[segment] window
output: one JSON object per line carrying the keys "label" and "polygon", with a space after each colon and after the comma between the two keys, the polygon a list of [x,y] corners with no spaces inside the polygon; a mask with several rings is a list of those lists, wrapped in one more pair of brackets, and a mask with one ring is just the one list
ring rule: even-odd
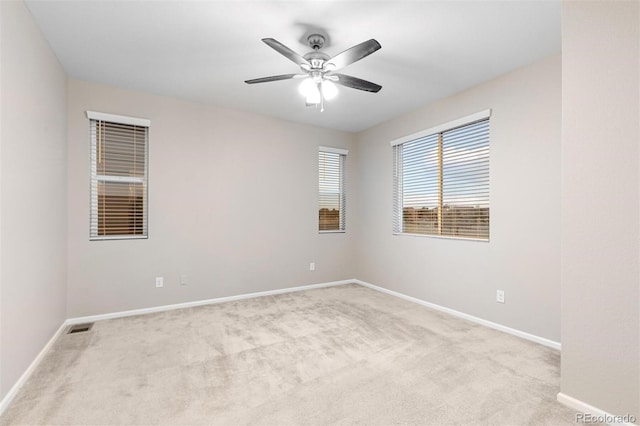
{"label": "window", "polygon": [[148,131],[150,122],[147,120],[87,111],[87,115],[90,121],[91,157],[91,177],[90,240],[147,238],[147,201]]}
{"label": "window", "polygon": [[318,159],[319,173],[319,232],[345,232],[345,215],[346,200],[345,191],[345,164],[348,151],[341,149],[326,147],[319,147]]}
{"label": "window", "polygon": [[485,240],[489,240],[489,125],[490,109],[483,112],[397,140],[392,142],[394,157],[394,194],[393,205],[394,211],[393,230],[394,234],[416,234]]}

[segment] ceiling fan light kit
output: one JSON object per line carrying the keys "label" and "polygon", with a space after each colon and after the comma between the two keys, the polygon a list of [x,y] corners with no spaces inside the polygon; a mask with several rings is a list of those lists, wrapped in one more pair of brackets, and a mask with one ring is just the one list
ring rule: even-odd
{"label": "ceiling fan light kit", "polygon": [[310,78],[305,78],[299,86],[299,93],[305,97],[306,103],[308,105],[314,105],[321,104],[323,100],[332,100],[337,96],[338,90],[335,84],[330,80],[322,80],[318,83],[314,78],[308,77]]}
{"label": "ceiling fan light kit", "polygon": [[303,56],[295,52],[275,39],[269,38],[262,39],[263,42],[293,62],[300,66],[301,74],[287,74],[248,80],[244,83],[251,84],[291,79],[304,78],[299,87],[299,91],[305,98],[306,106],[320,106],[320,110],[324,111],[324,101],[333,99],[339,93],[336,84],[368,92],[377,93],[382,87],[374,83],[344,74],[334,72],[367,56],[380,49],[381,45],[374,39],[368,40],[346,50],[333,57],[319,50],[324,46],[325,38],[319,34],[312,34],[307,39],[308,44],[313,50]]}

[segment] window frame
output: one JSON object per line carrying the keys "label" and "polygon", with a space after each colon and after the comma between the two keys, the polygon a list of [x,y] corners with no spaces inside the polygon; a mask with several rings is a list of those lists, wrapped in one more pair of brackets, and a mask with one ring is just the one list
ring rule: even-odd
{"label": "window frame", "polygon": [[[150,120],[141,118],[91,111],[87,110],[86,114],[89,121],[90,143],[90,180],[89,217],[89,241],[132,240],[148,239],[148,203],[149,145]],[[97,161],[98,153],[97,133],[93,130],[98,122],[106,122],[115,124],[145,127],[144,172],[144,177],[109,175],[98,175]],[[98,182],[113,183],[126,183],[141,184],[143,193],[143,234],[98,235],[95,223],[98,223]]]}
{"label": "window frame", "polygon": [[[400,150],[396,151],[398,146],[421,139],[432,137],[437,135],[439,139],[439,151],[437,160],[442,171],[443,152],[441,152],[442,148],[442,134],[463,127],[471,125],[478,122],[489,121],[489,130],[492,112],[491,108],[445,123],[390,141],[393,153],[392,214],[392,235],[426,237],[431,238],[486,242],[490,242],[490,222],[491,218],[489,201],[489,213],[488,234],[486,238],[473,237],[456,235],[440,234],[415,233],[404,232],[404,213],[402,181],[398,174],[403,173],[402,168],[399,164],[403,160],[397,153],[402,151]],[[442,207],[443,201],[442,182],[438,190],[438,208]],[[488,170],[490,174],[490,156],[489,158]],[[442,226],[438,226],[442,231]],[[490,200],[490,194],[487,199]]]}
{"label": "window frame", "polygon": [[[318,182],[318,203],[317,210],[318,214],[317,219],[317,228],[319,234],[327,234],[346,233],[346,165],[348,154],[348,150],[339,148],[323,146],[319,146],[317,159],[318,163]],[[338,223],[339,229],[325,230],[321,230],[320,223],[319,213],[321,209],[320,200],[321,195],[320,188],[320,172],[319,165],[321,153],[336,154],[339,156],[339,184],[340,188],[338,197],[339,201],[339,216]]]}

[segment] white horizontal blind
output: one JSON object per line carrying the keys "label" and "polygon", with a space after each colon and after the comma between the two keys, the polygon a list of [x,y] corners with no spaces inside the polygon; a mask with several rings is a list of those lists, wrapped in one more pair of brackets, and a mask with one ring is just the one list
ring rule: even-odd
{"label": "white horizontal blind", "polygon": [[90,119],[91,148],[91,202],[90,239],[147,238],[147,181],[148,127],[140,125],[114,122],[96,119]]}
{"label": "white horizontal blind", "polygon": [[321,147],[318,154],[319,180],[319,231],[345,231],[346,217],[345,168],[346,154],[339,152],[342,150],[331,150],[336,152],[323,151]]}
{"label": "white horizontal blind", "polygon": [[418,234],[489,240],[489,119],[484,119],[463,126],[411,140],[394,146],[394,214],[393,229],[394,233]]}
{"label": "white horizontal blind", "polygon": [[403,154],[402,145],[394,145],[393,147],[393,189],[393,214],[392,225],[394,233],[401,233],[403,229],[403,211],[402,207],[404,203],[403,195],[404,191],[403,180]]}
{"label": "white horizontal blind", "polygon": [[442,155],[443,181],[442,187],[443,201],[442,224],[442,235],[484,239],[489,239],[489,121],[485,120],[476,123],[455,129],[443,133],[443,151]]}

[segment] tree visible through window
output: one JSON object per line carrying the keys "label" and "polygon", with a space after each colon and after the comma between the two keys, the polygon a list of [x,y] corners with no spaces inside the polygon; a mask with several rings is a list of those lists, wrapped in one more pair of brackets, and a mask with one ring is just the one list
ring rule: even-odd
{"label": "tree visible through window", "polygon": [[323,231],[327,232],[334,231],[345,231],[346,216],[345,173],[345,164],[348,151],[336,148],[320,147],[318,155],[319,189],[319,231]]}
{"label": "tree visible through window", "polygon": [[452,128],[425,135],[428,131],[394,144],[394,233],[418,234],[489,240],[489,122],[488,115],[484,114],[481,118],[462,124],[458,121],[454,123]]}
{"label": "tree visible through window", "polygon": [[147,234],[147,160],[148,138],[148,121],[99,113],[87,112],[90,119],[91,137],[91,206],[90,239],[138,238],[145,238]]}

